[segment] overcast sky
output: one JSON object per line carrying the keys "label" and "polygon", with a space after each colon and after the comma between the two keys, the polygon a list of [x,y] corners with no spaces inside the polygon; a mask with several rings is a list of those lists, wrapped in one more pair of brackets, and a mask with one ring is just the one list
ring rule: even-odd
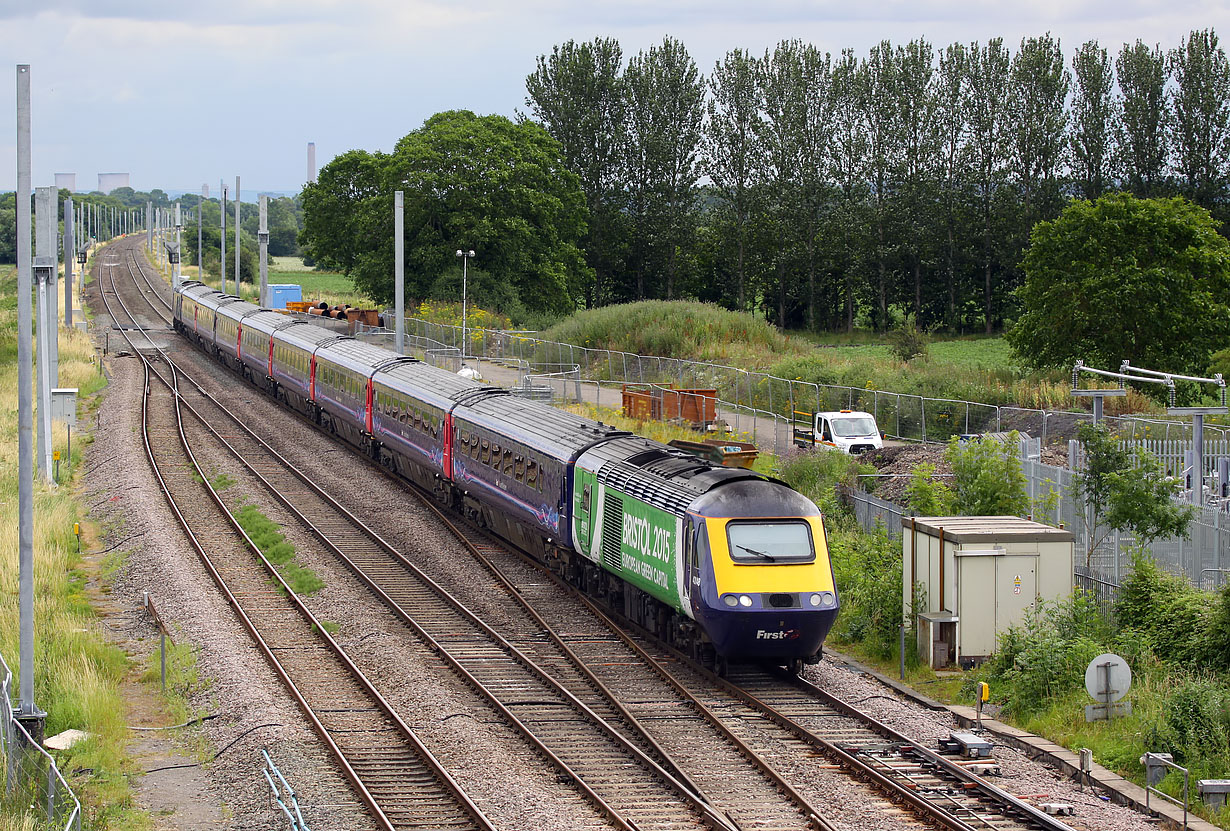
{"label": "overcast sky", "polygon": [[435,112],[454,108],[513,116],[524,104],[524,80],[539,56],[565,40],[610,36],[620,40],[626,57],[670,35],[683,41],[704,73],[732,47],[759,53],[782,39],[799,37],[835,53],[848,46],[861,54],[884,37],[898,44],[923,35],[937,46],[1001,36],[1013,47],[1025,36],[1053,32],[1068,54],[1092,37],[1113,51],[1138,38],[1172,49],[1191,29],[1213,27],[1230,38],[1229,0],[1030,0],[971,2],[916,0],[879,2],[759,0],[455,0],[200,0],[0,0],[1,49],[10,79],[0,84],[0,190],[15,186],[15,64],[32,65],[34,185],[50,185],[56,172],[76,172],[78,190],[93,190],[100,172],[129,172],[135,189],[195,190],[241,174],[245,199],[258,190],[297,192],[306,178],[306,142],[316,142],[318,166],[348,149],[385,150]]}

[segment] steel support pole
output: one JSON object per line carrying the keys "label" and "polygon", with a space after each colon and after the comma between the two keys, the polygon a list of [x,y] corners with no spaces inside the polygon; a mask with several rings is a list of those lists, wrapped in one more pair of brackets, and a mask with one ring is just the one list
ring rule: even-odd
{"label": "steel support pole", "polygon": [[33,367],[31,294],[33,278],[32,265],[30,202],[31,184],[31,109],[29,65],[16,65],[17,135],[16,208],[18,281],[17,315],[18,345],[18,388],[19,594],[19,711],[24,714],[34,713],[33,633],[33,487],[34,447],[32,377]]}
{"label": "steel support pole", "polygon": [[1093,396],[1093,424],[1097,425],[1101,423],[1103,419],[1103,396],[1099,395]]}
{"label": "steel support pole", "polygon": [[175,204],[174,225],[175,233],[175,249],[176,255],[172,271],[172,283],[174,291],[178,291],[181,285],[182,243],[182,219],[181,204],[177,201]]}
{"label": "steel support pole", "polygon": [[1204,444],[1203,439],[1204,415],[1196,412],[1193,416],[1193,446],[1192,503],[1197,506],[1203,506],[1204,502],[1203,491],[1203,480]]}
{"label": "steel support pole", "polygon": [[46,205],[43,209],[42,220],[44,227],[40,232],[44,241],[38,245],[37,255],[49,258],[52,266],[47,274],[47,337],[48,353],[49,389],[58,387],[58,330],[59,326],[58,269],[58,207],[55,187],[48,187],[44,189]]}
{"label": "steel support pole", "polygon": [[220,226],[221,230],[220,257],[220,289],[224,295],[226,291],[226,202],[227,193],[226,186],[220,179],[220,190],[221,196],[220,209]]}
{"label": "steel support pole", "polygon": [[259,269],[260,275],[259,306],[267,308],[269,303],[268,290],[268,196],[263,194],[258,197],[259,209],[258,241],[259,247]]}
{"label": "steel support pole", "polygon": [[51,386],[49,381],[50,349],[48,340],[49,320],[47,300],[46,238],[46,214],[51,189],[39,187],[35,192],[35,249],[34,276],[37,300],[35,312],[36,361],[37,416],[37,450],[36,463],[43,478],[50,483],[52,474],[50,462],[51,454],[50,425],[48,399]]}
{"label": "steel support pole", "polygon": [[240,176],[236,175],[235,182],[234,216],[235,244],[235,265],[234,269],[235,295],[240,297],[240,284],[241,268],[240,254],[241,250],[240,229],[241,199]]}
{"label": "steel support pole", "polygon": [[399,355],[404,354],[404,329],[405,325],[404,312],[404,192],[398,189],[394,194],[395,296],[395,350]]}
{"label": "steel support pole", "polygon": [[206,187],[203,183],[201,194],[201,201],[199,205],[196,218],[198,227],[198,245],[196,253],[198,272],[197,280],[204,283],[203,256],[203,208],[205,200]]}
{"label": "steel support pole", "polygon": [[73,304],[72,299],[74,278],[73,272],[76,250],[74,243],[74,209],[71,196],[64,199],[64,207],[63,214],[64,218],[63,239],[65,326],[69,328],[73,327]]}
{"label": "steel support pole", "polygon": [[154,242],[153,231],[154,227],[153,216],[153,206],[152,201],[147,201],[146,218],[146,225],[147,247],[152,253],[154,249]]}

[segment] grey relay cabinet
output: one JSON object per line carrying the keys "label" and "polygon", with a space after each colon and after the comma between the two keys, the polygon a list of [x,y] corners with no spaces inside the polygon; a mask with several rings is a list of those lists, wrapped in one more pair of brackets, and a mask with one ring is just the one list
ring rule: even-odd
{"label": "grey relay cabinet", "polygon": [[985,516],[977,517],[903,517],[903,615],[909,619],[914,586],[921,596],[917,624],[920,655],[935,669],[954,663],[968,665],[980,662],[995,651],[998,635],[1014,624],[1022,623],[1028,610],[1041,600],[1054,600],[1068,596],[1072,587],[1074,535],[1069,531],[1013,516]]}

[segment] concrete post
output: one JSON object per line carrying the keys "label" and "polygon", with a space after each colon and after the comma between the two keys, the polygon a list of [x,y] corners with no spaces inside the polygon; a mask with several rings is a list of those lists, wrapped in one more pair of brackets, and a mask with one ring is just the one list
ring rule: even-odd
{"label": "concrete post", "polygon": [[394,193],[395,255],[395,351],[400,355],[404,354],[404,328],[405,324],[404,305],[404,192],[399,190]]}
{"label": "concrete post", "polygon": [[240,176],[237,175],[235,180],[234,220],[235,238],[235,266],[234,271],[235,295],[240,297],[240,277],[241,273],[240,262],[240,253],[241,247],[240,232],[241,197],[240,180]]}
{"label": "concrete post", "polygon": [[16,65],[17,170],[16,175],[16,207],[18,282],[17,314],[18,344],[18,390],[19,590],[19,711],[23,714],[34,713],[33,630],[33,470],[34,466],[32,310],[31,298],[33,278],[32,267],[30,202],[31,184],[31,122],[30,65]]}
{"label": "concrete post", "polygon": [[268,226],[268,197],[264,195],[259,195],[259,223],[258,230],[260,285],[259,294],[259,305],[267,308],[269,303],[268,290],[268,241],[269,237]]}
{"label": "concrete post", "polygon": [[220,247],[220,289],[224,295],[226,291],[226,201],[227,192],[225,184],[220,180],[221,206],[220,215],[221,240]]}
{"label": "concrete post", "polygon": [[152,253],[154,248],[153,227],[154,229],[153,214],[153,208],[152,201],[147,201],[146,216],[145,215],[146,225],[147,247]]}
{"label": "concrete post", "polygon": [[72,298],[73,278],[73,273],[76,251],[74,243],[74,208],[71,196],[64,199],[64,207],[63,214],[64,218],[63,239],[65,326],[70,329],[73,325],[73,302]]}

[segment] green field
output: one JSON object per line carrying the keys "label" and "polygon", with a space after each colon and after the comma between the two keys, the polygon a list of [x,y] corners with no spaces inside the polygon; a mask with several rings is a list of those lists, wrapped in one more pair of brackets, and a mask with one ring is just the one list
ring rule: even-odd
{"label": "green field", "polygon": [[[370,298],[355,289],[353,281],[345,275],[337,272],[319,271],[304,266],[302,260],[296,257],[271,257],[269,267],[268,280],[270,284],[297,284],[302,287],[303,299],[310,302],[324,301],[332,306],[346,304],[363,308],[374,308],[375,304]],[[241,283],[240,296],[245,299],[254,300],[258,297],[258,287],[250,283]],[[196,267],[188,266],[183,269],[184,278],[199,279]],[[220,287],[217,275],[207,274],[203,282],[214,288]],[[228,289],[233,291],[233,282],[228,279]]]}

